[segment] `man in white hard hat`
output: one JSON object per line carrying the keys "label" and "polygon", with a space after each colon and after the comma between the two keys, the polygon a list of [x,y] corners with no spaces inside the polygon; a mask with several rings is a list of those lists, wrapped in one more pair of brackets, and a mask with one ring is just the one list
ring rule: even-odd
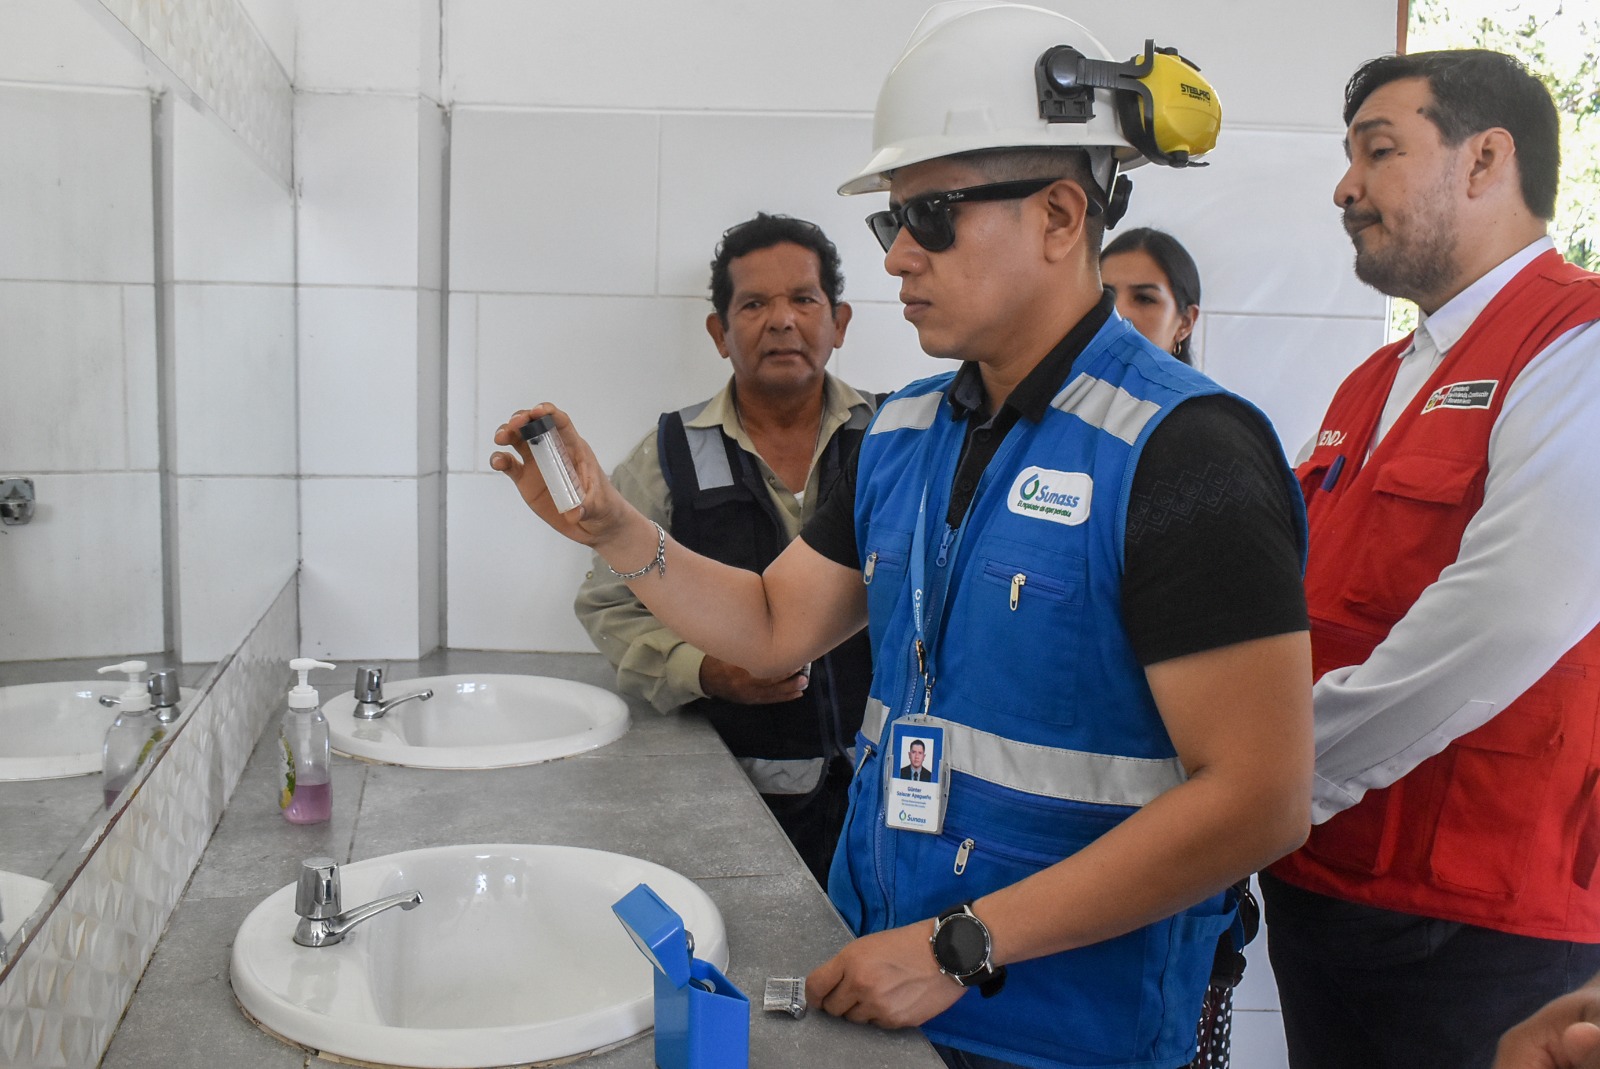
{"label": "man in white hard hat", "polygon": [[[872,160],[842,192],[889,191],[891,207],[870,218],[924,351],[960,368],[907,386],[887,400],[817,516],[763,574],[734,572],[688,552],[618,497],[564,414],[555,414],[587,495],[581,508],[558,514],[517,430],[549,406],[516,412],[497,433],[493,466],[511,476],[531,508],[565,535],[593,547],[654,613],[695,644],[759,674],[780,675],[868,624],[875,667],[847,823],[830,873],[829,896],[859,937],[808,977],[809,1001],[834,1015],[891,1028],[920,1025],[951,1066],[1176,1068],[1188,1061],[1217,942],[1235,920],[1229,885],[1301,843],[1308,826],[1311,761],[1309,658],[1301,577],[1305,530],[1297,489],[1265,416],[1147,342],[1117,314],[1097,275],[1101,233],[1126,198],[1117,171],[1144,158],[1182,164],[1205,147],[1173,133],[1178,100],[1215,97],[1176,55],[1119,65],[1078,23],[1035,7],[967,3],[934,8],[887,79],[877,106]],[[931,782],[899,780],[896,759],[913,736],[926,744]]]}

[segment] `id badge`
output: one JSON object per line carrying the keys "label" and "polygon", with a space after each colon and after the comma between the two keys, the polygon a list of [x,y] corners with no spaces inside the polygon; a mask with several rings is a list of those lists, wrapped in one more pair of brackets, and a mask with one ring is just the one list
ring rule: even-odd
{"label": "id badge", "polygon": [[936,834],[942,830],[948,778],[945,757],[945,729],[923,719],[907,718],[891,723],[885,772],[887,777],[886,800],[886,825],[891,829]]}

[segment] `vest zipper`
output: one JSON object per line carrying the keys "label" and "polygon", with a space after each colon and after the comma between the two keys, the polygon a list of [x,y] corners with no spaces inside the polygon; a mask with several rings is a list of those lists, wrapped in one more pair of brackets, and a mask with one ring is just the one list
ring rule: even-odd
{"label": "vest zipper", "polygon": [[1017,611],[1021,589],[1026,584],[1027,578],[1024,573],[1019,572],[1011,576],[1009,606],[1011,611]]}
{"label": "vest zipper", "polygon": [[956,533],[956,528],[952,527],[947,524],[939,546],[936,562],[936,566],[942,568],[946,566],[948,558],[948,551]]}
{"label": "vest zipper", "polygon": [[853,775],[859,775],[862,767],[875,751],[873,744],[867,743],[862,748],[862,752],[858,761],[855,767]]}
{"label": "vest zipper", "polygon": [[866,561],[863,576],[864,585],[869,585],[872,583],[875,569],[879,554],[877,551],[872,551],[869,555]]}
{"label": "vest zipper", "polygon": [[954,865],[954,874],[960,876],[964,873],[970,853],[975,845],[975,840],[969,837],[961,842],[956,853]]}

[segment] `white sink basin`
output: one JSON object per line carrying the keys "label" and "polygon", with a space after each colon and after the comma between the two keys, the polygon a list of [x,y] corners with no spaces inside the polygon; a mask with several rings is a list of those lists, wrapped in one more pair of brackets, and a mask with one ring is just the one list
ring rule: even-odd
{"label": "white sink basin", "polygon": [[446,769],[480,769],[528,765],[585,752],[614,741],[626,732],[629,722],[627,706],[616,694],[584,683],[534,675],[486,674],[437,676],[386,682],[385,693],[391,699],[428,688],[434,691],[432,700],[401,703],[376,721],[354,718],[354,691],[343,692],[324,704],[334,748],[345,755],[405,766]]}
{"label": "white sink basin", "polygon": [[0,922],[0,947],[4,947],[50,892],[53,886],[45,881],[8,871],[0,870]]}
{"label": "white sink basin", "polygon": [[399,853],[341,866],[344,910],[404,890],[420,889],[423,902],[411,911],[390,910],[354,928],[339,944],[311,949],[292,941],[297,919],[293,884],[271,894],[245,918],[233,943],[231,975],[235,995],[247,1013],[272,1033],[315,1050],[366,1063],[442,1069],[473,1069],[567,1058],[608,1048],[646,1031],[653,1023],[653,970],[610,909],[640,882],[648,883],[682,918],[695,939],[695,955],[725,969],[728,949],[720,913],[704,891],[676,872],[637,858],[572,847],[500,844],[433,848]]}
{"label": "white sink basin", "polygon": [[[0,770],[0,781],[54,779],[101,771],[103,738],[117,711],[98,704],[99,695],[117,695],[126,684],[103,680],[41,683],[0,687]],[[181,690],[181,700],[187,700],[194,692],[186,688]]]}

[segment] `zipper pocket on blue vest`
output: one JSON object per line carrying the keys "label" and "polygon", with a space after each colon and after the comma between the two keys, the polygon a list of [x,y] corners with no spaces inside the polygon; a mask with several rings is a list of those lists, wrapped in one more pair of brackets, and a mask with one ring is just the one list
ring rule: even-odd
{"label": "zipper pocket on blue vest", "polygon": [[956,850],[952,867],[955,876],[964,875],[974,854],[981,853],[990,857],[1039,868],[1047,867],[1062,859],[1061,856],[1008,845],[992,839],[985,839],[981,845],[975,837],[961,836],[947,832],[940,835],[942,840],[955,846]]}
{"label": "zipper pocket on blue vest", "polygon": [[872,585],[877,565],[881,562],[887,566],[896,566],[902,564],[902,558],[891,552],[880,550],[873,550],[868,555],[863,565],[862,574],[864,585]]}
{"label": "zipper pocket on blue vest", "polygon": [[1040,572],[1029,573],[998,561],[986,560],[982,568],[985,577],[1007,587],[1009,609],[1014,612],[1018,609],[1024,590],[1035,592],[1056,601],[1069,601],[1073,587]]}

